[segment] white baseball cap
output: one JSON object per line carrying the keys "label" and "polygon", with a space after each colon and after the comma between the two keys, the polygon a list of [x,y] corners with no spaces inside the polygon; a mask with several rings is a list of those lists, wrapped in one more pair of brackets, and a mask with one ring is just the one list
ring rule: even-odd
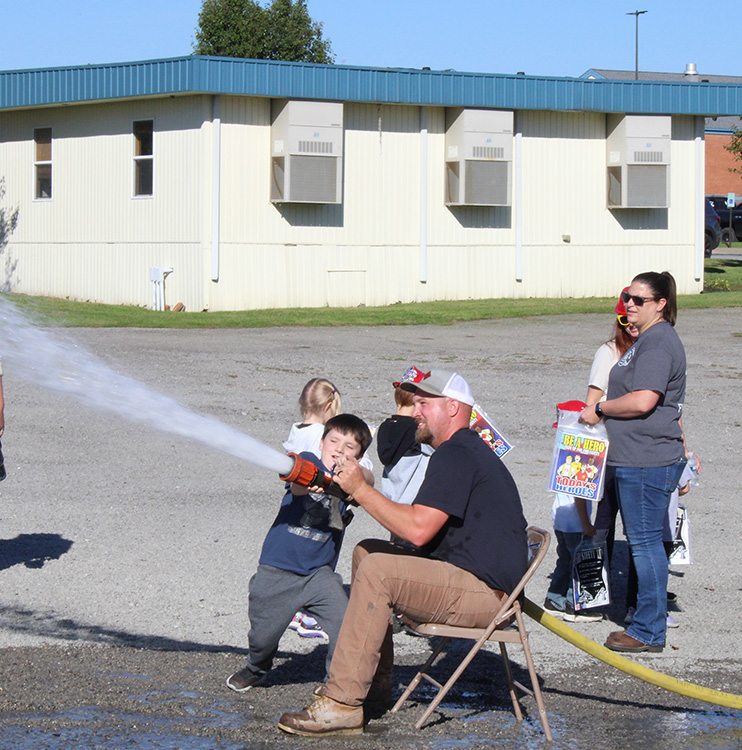
{"label": "white baseball cap", "polygon": [[433,395],[450,398],[472,407],[475,403],[470,387],[464,378],[454,372],[434,369],[428,372],[418,383],[404,382],[400,384],[400,388],[415,393],[419,391]]}

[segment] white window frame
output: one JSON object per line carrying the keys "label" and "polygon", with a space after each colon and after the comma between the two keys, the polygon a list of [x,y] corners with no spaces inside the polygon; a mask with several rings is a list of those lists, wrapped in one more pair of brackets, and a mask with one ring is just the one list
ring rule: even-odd
{"label": "white window frame", "polygon": [[[53,155],[53,130],[52,126],[42,126],[33,128],[33,154],[34,158],[33,165],[33,201],[51,201],[54,195],[53,184],[53,163],[52,159]],[[49,159],[38,159],[38,149],[39,143],[37,139],[37,133],[40,131],[49,131]],[[49,168],[49,195],[40,195],[39,184],[39,168]]]}
{"label": "white window frame", "polygon": [[[154,145],[155,121],[154,117],[133,119],[132,122],[132,197],[135,199],[150,199],[154,197]],[[135,128],[138,123],[144,123],[146,122],[151,123],[151,153],[137,154],[138,147],[140,142]],[[142,163],[147,161],[150,162],[151,174],[151,191],[148,193],[138,193],[138,172]]]}

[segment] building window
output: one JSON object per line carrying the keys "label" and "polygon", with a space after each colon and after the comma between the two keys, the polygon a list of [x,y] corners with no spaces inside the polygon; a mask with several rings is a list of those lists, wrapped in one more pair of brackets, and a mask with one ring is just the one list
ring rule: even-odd
{"label": "building window", "polygon": [[134,196],[153,196],[153,120],[133,121],[134,152]]}
{"label": "building window", "polygon": [[51,199],[52,195],[52,127],[34,129],[35,158],[34,162],[35,176],[35,199]]}

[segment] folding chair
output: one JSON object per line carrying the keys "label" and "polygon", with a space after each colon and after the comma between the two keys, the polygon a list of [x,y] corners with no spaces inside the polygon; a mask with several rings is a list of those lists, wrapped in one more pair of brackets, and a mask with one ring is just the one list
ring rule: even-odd
{"label": "folding chair", "polygon": [[[429,636],[442,636],[441,641],[420,671],[416,675],[392,709],[392,713],[397,712],[423,679],[435,686],[438,692],[416,724],[415,728],[420,729],[486,641],[498,642],[516,718],[519,723],[523,717],[514,686],[535,698],[546,739],[551,742],[552,738],[528,642],[528,634],[525,628],[519,597],[525,586],[544,558],[550,542],[550,534],[545,530],[532,526],[527,528],[529,551],[529,566],[519,584],[495,614],[490,624],[485,628],[467,628],[435,623],[417,623],[406,619],[405,624],[417,634]],[[427,673],[438,656],[452,638],[475,640],[474,644],[444,686]],[[513,679],[505,643],[520,644],[523,648],[532,686],[532,691]],[[515,627],[504,630],[497,627],[509,622],[513,618]]]}

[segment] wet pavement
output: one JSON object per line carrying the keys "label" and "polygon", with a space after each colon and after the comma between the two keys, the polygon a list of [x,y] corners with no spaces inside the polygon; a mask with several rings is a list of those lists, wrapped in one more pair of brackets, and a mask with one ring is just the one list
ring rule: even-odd
{"label": "wet pavement", "polygon": [[[9,477],[0,486],[0,750],[129,750],[218,750],[280,748],[436,748],[543,748],[545,740],[532,698],[523,697],[524,725],[516,723],[495,652],[480,653],[422,731],[413,727],[423,708],[415,697],[398,713],[372,718],[362,736],[319,741],[281,734],[276,725],[282,711],[302,708],[322,676],[323,646],[287,632],[268,684],[241,695],[228,691],[223,680],[244,665],[247,627],[246,586],[281,494],[276,476],[215,451],[89,409],[21,381],[5,367],[7,429],[2,441]],[[479,401],[516,447],[505,460],[519,485],[528,522],[550,529],[551,496],[545,491],[556,402],[584,396],[584,383],[595,348],[608,334],[611,316],[570,316],[435,327],[319,330],[181,331],[83,330],[68,333],[117,369],[278,449],[296,415],[296,396],[310,375],[329,374],[342,391],[344,407],[377,424],[392,410],[389,383],[409,365],[454,367],[469,379]],[[678,593],[679,628],[669,633],[665,653],[633,657],[640,663],[682,680],[738,694],[742,692],[739,614],[741,589],[736,541],[742,536],[742,514],[737,513],[742,426],[737,405],[742,374],[742,312],[725,309],[681,312],[678,329],[688,351],[689,379],[686,431],[703,462],[700,487],[689,494],[695,564],[672,571],[671,588]],[[534,657],[557,749],[731,750],[742,747],[742,713],[664,691],[600,663],[528,620]],[[428,640],[398,634],[394,681],[397,696],[429,651]],[[624,584],[619,576],[606,622],[577,624],[576,630],[600,643],[622,623]],[[347,581],[353,543],[385,532],[360,511],[349,529],[338,569]],[[535,603],[542,602],[555,557],[553,548],[526,592]],[[513,648],[516,678],[525,682],[522,655]],[[451,670],[460,646],[443,655],[442,671]],[[616,543],[625,563],[625,541]]]}
{"label": "wet pavement", "polygon": [[[423,709],[419,699],[430,700],[433,688],[422,686],[397,715],[389,713],[370,719],[362,736],[311,740],[283,734],[276,725],[283,710],[295,710],[307,702],[320,675],[317,670],[320,659],[283,652],[267,684],[240,695],[229,691],[222,680],[242,663],[240,657],[218,650],[172,651],[136,647],[69,646],[3,650],[0,671],[0,747],[18,750],[66,750],[74,747],[114,750],[222,750],[282,748],[414,748],[444,750],[475,748],[540,748],[546,745],[533,698],[523,696],[524,724],[516,723],[498,659],[492,650],[481,653],[423,729],[415,731],[414,724]],[[742,712],[721,709],[650,686],[590,659],[553,660],[548,666],[549,675],[541,680],[555,748],[600,750],[626,747],[659,750],[729,750],[742,747]],[[428,641],[401,633],[394,640],[403,653],[395,669],[396,695],[428,652]],[[727,663],[700,665],[696,678],[719,688],[731,688]],[[443,653],[439,668],[444,672],[464,653],[458,645]],[[517,649],[513,649],[516,679],[527,681],[526,672],[518,666]],[[659,668],[657,657],[645,656],[641,662]]]}

